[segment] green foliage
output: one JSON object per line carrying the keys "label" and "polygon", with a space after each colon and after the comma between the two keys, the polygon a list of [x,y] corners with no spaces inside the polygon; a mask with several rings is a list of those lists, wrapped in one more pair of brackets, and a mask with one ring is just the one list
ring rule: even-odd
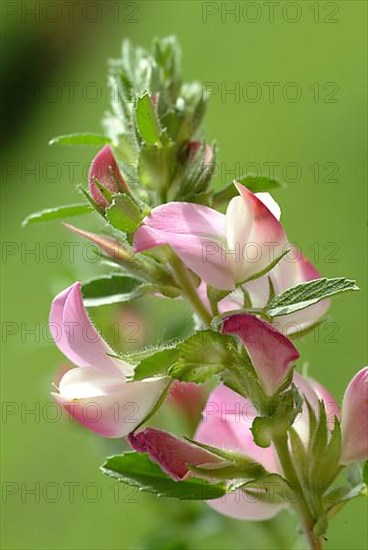
{"label": "green foliage", "polygon": [[220,374],[225,370],[232,367],[236,351],[234,340],[231,336],[221,334],[209,329],[203,331],[199,331],[184,341],[178,344],[179,358],[177,362],[170,371],[169,374],[173,377],[183,381],[190,381],[198,383],[202,383],[216,374]]}
{"label": "green foliage", "polygon": [[153,350],[151,355],[149,355],[140,361],[134,370],[134,380],[140,380],[157,375],[167,374],[169,369],[177,360],[179,356],[179,350],[174,346],[165,349]]}
{"label": "green foliage", "polygon": [[111,139],[109,137],[101,135],[85,133],[79,133],[81,134],[73,133],[75,134],[62,135],[54,138],[49,141],[49,145],[74,145],[97,146],[102,146],[111,143]]}
{"label": "green foliage", "polygon": [[86,204],[80,203],[82,204],[77,204],[65,206],[61,206],[54,208],[46,209],[29,215],[22,223],[23,227],[24,226],[31,224],[54,220],[59,219],[64,219],[70,217],[82,215],[92,212],[92,207]]}
{"label": "green foliage", "polygon": [[221,497],[226,494],[226,486],[223,484],[212,484],[203,480],[193,478],[188,480],[176,482],[171,479],[161,470],[159,466],[151,462],[147,455],[133,452],[128,452],[121,455],[111,456],[101,468],[102,472],[118,480],[131,486],[136,487],[141,491],[153,493],[161,497],[177,498],[183,500],[208,500]]}
{"label": "green foliage", "polygon": [[154,145],[160,142],[161,129],[157,114],[151,98],[148,93],[146,93],[138,99],[136,107],[136,119],[139,132],[142,137],[147,144]]}
{"label": "green foliage", "polygon": [[110,275],[105,275],[91,279],[82,285],[82,290],[85,307],[97,307],[103,305],[107,305],[115,303],[130,301],[143,295],[145,286],[142,281],[131,276],[119,274],[114,274]]}
{"label": "green foliage", "polygon": [[299,284],[286,290],[272,299],[267,307],[267,314],[272,317],[290,314],[310,306],[324,299],[343,292],[360,290],[355,283],[355,281],[342,277],[329,279],[325,278],[321,278]]}

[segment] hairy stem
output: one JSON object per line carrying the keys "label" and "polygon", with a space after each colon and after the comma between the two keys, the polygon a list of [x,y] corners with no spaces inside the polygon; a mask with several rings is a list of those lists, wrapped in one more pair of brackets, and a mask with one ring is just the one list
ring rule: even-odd
{"label": "hairy stem", "polygon": [[211,323],[212,316],[199,297],[189,275],[188,271],[183,263],[175,254],[170,254],[169,261],[177,281],[182,291],[183,296],[185,297],[192,307],[195,312],[206,325]]}
{"label": "hairy stem", "polygon": [[274,447],[276,451],[285,477],[288,482],[298,490],[298,499],[295,505],[297,509],[303,529],[311,550],[323,550],[323,542],[322,538],[315,535],[313,531],[315,520],[309,506],[290,455],[286,433],[273,438]]}

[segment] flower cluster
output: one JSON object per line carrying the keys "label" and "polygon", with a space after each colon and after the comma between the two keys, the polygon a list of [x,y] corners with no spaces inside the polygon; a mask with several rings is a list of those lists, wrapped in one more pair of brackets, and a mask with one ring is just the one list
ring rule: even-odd
{"label": "flower cluster", "polygon": [[[368,458],[368,368],[357,373],[346,389],[341,408],[325,387],[295,370],[300,356],[294,341],[322,321],[332,296],[358,287],[346,278],[323,278],[311,262],[291,243],[280,221],[280,208],[268,191],[277,188],[278,182],[244,174],[218,193],[211,187],[217,148],[197,136],[206,103],[199,84],[181,82],[178,47],[173,37],[155,42],[152,54],[123,45],[123,57],[110,65],[110,76],[122,83],[118,102],[112,100],[112,112],[105,117],[105,136],[78,135],[57,137],[52,143],[91,143],[104,145],[92,161],[86,189],[80,189],[88,203],[53,210],[51,218],[96,212],[104,230],[95,234],[66,224],[69,229],[97,244],[111,272],[82,284],[77,281],[57,295],[51,306],[50,327],[55,343],[73,366],[58,380],[53,397],[76,420],[102,437],[125,438],[133,450],[110,458],[103,467],[104,472],[144,490],[173,497],[205,500],[215,510],[235,518],[257,520],[270,518],[286,505],[296,508],[311,546],[319,549],[328,521],[345,501],[365,491],[360,472],[352,485],[343,485],[342,475]],[[149,294],[160,300],[186,301],[193,315],[192,332],[188,338],[178,338],[126,355],[113,350],[98,332],[86,311],[86,306],[132,301]],[[154,427],[143,427],[164,402],[175,403],[187,414],[194,438],[188,440]],[[28,221],[50,219],[50,210],[31,216]],[[131,96],[133,87],[142,91],[138,97]]]}

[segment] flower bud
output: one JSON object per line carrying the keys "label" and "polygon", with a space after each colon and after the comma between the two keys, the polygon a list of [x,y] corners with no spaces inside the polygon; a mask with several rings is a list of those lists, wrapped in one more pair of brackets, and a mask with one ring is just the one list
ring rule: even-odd
{"label": "flower bud", "polygon": [[[90,168],[88,177],[89,189],[91,195],[94,200],[100,207],[105,208],[111,203],[107,195],[112,194],[116,194],[120,192],[130,192],[121,174],[117,163],[114,157],[111,147],[107,144],[95,157],[93,160]],[[106,194],[99,188],[98,183],[106,190]]]}

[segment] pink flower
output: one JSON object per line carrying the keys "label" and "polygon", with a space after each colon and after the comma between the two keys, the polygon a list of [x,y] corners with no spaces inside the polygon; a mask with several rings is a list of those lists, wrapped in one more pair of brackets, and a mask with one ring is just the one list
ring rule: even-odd
{"label": "pink flower", "polygon": [[363,461],[368,459],[368,367],[365,367],[356,374],[351,381],[346,390],[343,399],[341,416],[342,418],[341,426],[342,430],[342,451],[341,464],[348,464]]}
{"label": "pink flower", "polygon": [[298,351],[288,338],[283,335],[270,324],[252,315],[244,314],[238,314],[224,318],[222,332],[234,334],[240,337],[245,346],[261,384],[268,395],[272,395],[283,382],[299,357]]}
{"label": "pink flower", "polygon": [[139,252],[163,245],[169,245],[189,268],[202,278],[205,282],[218,289],[235,289],[236,284],[265,269],[272,261],[282,253],[287,242],[285,233],[275,214],[279,213],[278,207],[268,194],[255,195],[241,184],[235,183],[240,195],[231,200],[224,215],[206,206],[190,203],[171,202],[153,209],[136,232],[134,240],[135,251]]}
{"label": "pink flower", "polygon": [[63,375],[59,383],[58,393],[52,392],[53,397],[71,416],[91,430],[106,437],[124,437],[136,428],[153,408],[167,386],[168,377],[149,378],[143,381],[129,382],[126,378],[132,374],[132,366],[111,356],[115,353],[102,338],[92,324],[83,306],[80,283],[75,283],[57,295],[52,303],[50,314],[50,331],[57,346],[77,368],[72,368]]}
{"label": "pink flower", "polygon": [[[253,421],[257,413],[253,404],[230,389],[221,385],[216,388],[210,395],[203,413],[203,419],[195,435],[195,440],[214,447],[237,452],[260,463],[268,472],[282,474],[277,455],[272,446],[265,448],[261,448],[254,443],[251,429]],[[237,519],[250,520],[264,520],[275,516],[285,504],[273,502],[271,492],[269,501],[265,502],[258,499],[256,495],[251,497],[239,490],[234,493],[228,493],[225,497],[206,502],[210,507],[220,513]],[[294,382],[298,389],[308,400],[318,416],[318,401],[320,397],[314,389],[314,381],[302,377],[299,373],[294,373]],[[303,412],[295,421],[293,427],[298,433],[304,443],[308,442],[309,429],[308,416],[305,406]],[[339,409],[334,401],[334,408]]]}
{"label": "pink flower", "polygon": [[111,147],[106,144],[100,152],[96,156],[93,160],[89,171],[88,178],[90,194],[94,200],[100,207],[105,208],[109,206],[109,202],[103,195],[95,183],[95,179],[112,194],[116,194],[120,192],[125,192],[129,193],[130,191],[121,174],[117,163],[115,159]]}

